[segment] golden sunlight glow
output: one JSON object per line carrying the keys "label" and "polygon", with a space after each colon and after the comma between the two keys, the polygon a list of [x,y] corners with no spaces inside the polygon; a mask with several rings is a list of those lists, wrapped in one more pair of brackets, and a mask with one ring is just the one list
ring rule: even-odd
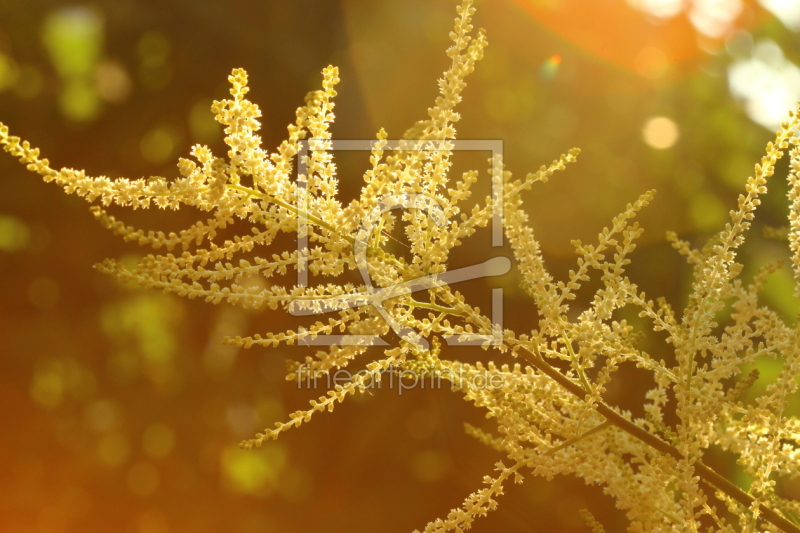
{"label": "golden sunlight glow", "polygon": [[629,4],[636,9],[658,18],[672,18],[681,12],[683,8],[683,4],[682,0],[629,0]]}
{"label": "golden sunlight glow", "polygon": [[731,33],[734,28],[734,24],[739,16],[742,12],[744,6],[741,0],[695,0],[689,14],[689,18],[692,23],[699,32],[711,38],[721,38]]}
{"label": "golden sunlight glow", "polygon": [[657,149],[667,149],[674,145],[679,136],[679,130],[677,124],[672,120],[666,117],[654,117],[647,121],[643,129],[642,134],[645,142],[650,146]]}
{"label": "golden sunlight glow", "polygon": [[753,47],[750,57],[737,60],[728,68],[728,79],[731,93],[743,101],[745,111],[752,120],[770,130],[776,129],[800,98],[800,68],[786,58],[782,49],[773,41],[766,39],[759,42]]}
{"label": "golden sunlight glow", "polygon": [[694,0],[688,3],[681,0],[628,0],[629,5],[635,9],[655,18],[666,20],[675,17],[685,11],[691,23],[699,33],[712,38],[720,38],[730,33],[734,28],[734,24],[744,8],[742,0]]}
{"label": "golden sunlight glow", "polygon": [[646,47],[640,51],[636,57],[635,63],[637,72],[646,78],[653,79],[660,77],[665,73],[669,66],[669,60],[662,50],[656,47]]}
{"label": "golden sunlight glow", "polygon": [[[536,23],[557,34],[571,45],[579,48],[602,62],[616,65],[651,79],[658,78],[665,62],[670,66],[690,62],[702,53],[697,44],[697,30],[686,16],[677,16],[685,6],[680,0],[629,0],[625,2],[587,2],[583,0],[564,0],[546,5],[538,0],[514,0]],[[644,69],[650,74],[643,74],[637,57],[641,51],[650,48],[659,49],[666,60],[649,61],[656,66]]]}
{"label": "golden sunlight glow", "polygon": [[800,31],[800,3],[796,0],[759,0],[760,4],[775,15],[786,27],[796,32]]}

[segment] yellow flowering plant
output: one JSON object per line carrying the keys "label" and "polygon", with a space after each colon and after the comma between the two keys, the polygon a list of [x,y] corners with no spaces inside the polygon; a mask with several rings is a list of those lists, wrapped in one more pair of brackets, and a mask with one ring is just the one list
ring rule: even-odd
{"label": "yellow flowering plant", "polygon": [[[645,191],[600,233],[596,244],[574,241],[578,264],[563,281],[549,274],[522,205],[521,193],[577,160],[577,149],[517,181],[496,156],[490,160],[489,177],[501,192],[467,210],[464,206],[480,172],[451,176],[460,95],[487,43],[483,32],[472,33],[472,0],[462,1],[447,53],[452,63],[439,81],[439,94],[426,119],[414,124],[394,147],[382,129],[374,141],[359,197],[345,206],[339,201],[330,130],[339,71],[333,66],[323,70],[322,90],[310,93],[274,154],[260,148],[258,106],[247,100],[247,73],[237,68],[229,78],[232,98],[214,103],[212,109],[225,131],[227,158],[216,157],[206,146],[194,146],[191,159],[179,159],[180,178],[110,179],[71,169],[54,170],[28,142],[15,137],[0,123],[0,145],[43,179],[94,203],[93,216],[123,239],[156,249],[131,270],[111,258],[97,267],[114,277],[178,295],[258,309],[284,309],[296,315],[336,314],[302,329],[224,339],[240,347],[311,343],[339,331],[335,343],[289,368],[288,380],[319,378],[366,358],[365,369],[242,445],[253,448],[380,381],[387,372],[406,372],[447,381],[496,422],[495,431],[469,426],[466,432],[508,457],[462,507],[427,525],[425,532],[469,530],[475,518],[495,508],[506,481],[521,482],[524,472],[545,477],[569,473],[604,488],[628,514],[631,531],[800,531],[800,505],[775,494],[775,477],[800,475],[800,421],[786,412],[800,373],[800,327],[757,301],[769,267],[747,284],[735,257],[778,160],[789,153],[789,238],[796,285],[795,296],[800,296],[800,120],[792,113],[769,144],[724,228],[698,251],[672,233],[668,239],[694,268],[692,291],[684,310],[674,310],[664,299],[650,300],[624,273],[642,230],[634,219],[655,194]],[[448,271],[449,253],[500,213],[525,293],[532,298],[539,320],[530,331],[519,333],[502,328],[450,286],[459,280],[502,273],[509,267],[507,260],[493,260],[470,270]],[[118,221],[103,209],[112,204],[136,208],[196,208],[209,216],[179,233],[145,232]],[[628,362],[652,373],[656,386],[648,392],[644,418],[636,418],[603,400],[607,385],[621,364]],[[675,362],[656,361],[636,346],[638,332],[616,313],[626,305],[635,308],[672,347]],[[733,453],[753,482],[747,493],[703,463],[704,454],[713,444]],[[467,363],[451,358],[446,343],[477,340],[514,364]],[[741,399],[759,375],[742,371],[765,355],[783,364],[777,378],[751,403]],[[365,283],[360,287],[347,283],[281,285],[276,281],[295,271],[336,278],[349,271],[360,271]],[[593,274],[601,283],[583,312],[570,314],[570,302]],[[282,233],[297,233],[306,245],[293,250],[266,251]],[[409,257],[393,254],[386,247],[392,227],[404,230]],[[241,229],[234,238],[221,241],[216,233],[232,225]],[[586,522],[597,532],[604,528],[586,511]],[[299,156],[302,165],[295,179],[294,161]],[[263,277],[274,281],[269,285],[252,282]]]}

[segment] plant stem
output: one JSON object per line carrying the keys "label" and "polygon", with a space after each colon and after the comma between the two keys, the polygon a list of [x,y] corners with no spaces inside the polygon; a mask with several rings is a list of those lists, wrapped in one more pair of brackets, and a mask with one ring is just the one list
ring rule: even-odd
{"label": "plant stem", "polygon": [[[606,418],[609,422],[660,452],[680,460],[685,459],[679,450],[625,418],[603,402],[597,401],[596,406],[597,412]],[[751,507],[755,500],[752,496],[746,493],[722,476],[698,460],[693,465],[696,474],[706,483],[719,490],[747,508]],[[545,361],[539,354],[529,352],[524,354],[525,359],[536,368],[554,380],[565,389],[581,399],[585,398],[588,392]],[[786,533],[800,533],[800,528],[771,509],[762,504],[759,510],[763,518],[781,529]]]}
{"label": "plant stem", "polygon": [[[679,460],[683,460],[684,456],[679,450],[625,418],[603,402],[597,401],[596,410],[610,423],[664,454],[669,455]],[[692,465],[697,475],[706,483],[727,495],[747,508],[751,507],[755,500],[752,496],[746,493],[722,476],[698,460]],[[589,392],[562,374],[543,359],[538,353],[528,351],[525,355],[526,360],[536,368],[553,379],[568,391],[583,400]],[[299,216],[304,216],[310,222],[328,230],[348,241],[351,245],[355,243],[355,239],[348,235],[342,235],[331,225],[309,213],[302,212],[296,207],[265,194],[242,186],[228,185],[229,188],[257,197],[280,206]],[[800,533],[800,528],[768,507],[761,505],[759,510],[763,518],[787,533]],[[432,305],[415,302],[413,306],[435,308]],[[569,341],[565,339],[571,354],[574,358]]]}

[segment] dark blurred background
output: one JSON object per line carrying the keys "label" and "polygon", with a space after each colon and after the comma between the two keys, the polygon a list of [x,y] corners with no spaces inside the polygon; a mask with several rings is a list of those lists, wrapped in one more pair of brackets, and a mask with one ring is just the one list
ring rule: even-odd
{"label": "dark blurred background", "polygon": [[[292,348],[237,350],[221,344],[222,337],[291,329],[294,322],[281,312],[254,313],[121,286],[91,268],[107,256],[133,262],[142,251],[100,228],[81,201],[31,175],[9,156],[0,158],[0,532],[253,533],[324,531],[407,532],[445,514],[478,486],[500,456],[463,434],[463,421],[492,429],[482,413],[448,390],[379,391],[353,399],[257,451],[240,451],[236,444],[325,392],[302,390],[284,380],[285,360],[307,354]],[[639,218],[646,230],[629,273],[650,297],[664,296],[677,307],[685,301],[692,274],[663,238],[669,228],[698,246],[719,229],[776,128],[800,97],[800,5],[794,0],[498,0],[478,2],[474,26],[486,28],[490,46],[465,89],[459,139],[503,139],[507,166],[520,177],[577,145],[583,150],[578,163],[526,195],[528,210],[549,267],[562,279],[575,262],[570,239],[589,241],[643,191],[655,188],[659,195]],[[243,66],[250,74],[250,99],[261,106],[264,147],[277,147],[306,92],[319,88],[321,69],[331,63],[340,67],[334,138],[371,139],[380,126],[396,139],[433,103],[456,8],[453,0],[138,1],[108,0],[80,3],[39,0],[0,0],[0,121],[43,151],[54,167],[85,168],[92,176],[176,176],[175,162],[195,143],[208,144],[219,156],[225,153],[221,132],[209,110],[212,100],[226,98],[230,69]],[[474,531],[586,531],[577,511],[588,507],[612,532],[624,529],[625,519],[602,490],[570,477],[547,482],[529,477],[523,486],[509,486],[498,511],[477,522]],[[780,166],[742,256],[746,277],[771,260],[788,257],[785,244],[761,238],[762,226],[786,224],[785,163]],[[651,379],[623,366],[605,398],[638,414]],[[504,280],[507,326],[522,331],[535,325],[535,312],[510,273]],[[198,214],[188,209],[177,213],[112,211],[126,222],[152,230],[188,227]],[[797,314],[791,271],[785,265],[768,282],[764,298],[790,319]],[[367,154],[338,155],[343,198],[355,197]],[[707,459],[744,487],[748,480],[721,454]],[[459,167],[487,168],[486,154],[457,154]],[[449,357],[510,362],[501,355],[464,349]],[[658,359],[671,356],[655,336],[640,346]],[[783,494],[800,498],[800,485],[781,482]],[[471,255],[455,254],[454,265],[474,263],[475,247]],[[777,363],[759,363],[766,384]],[[477,301],[486,300],[486,286],[473,286]],[[619,314],[647,330],[633,311]]]}

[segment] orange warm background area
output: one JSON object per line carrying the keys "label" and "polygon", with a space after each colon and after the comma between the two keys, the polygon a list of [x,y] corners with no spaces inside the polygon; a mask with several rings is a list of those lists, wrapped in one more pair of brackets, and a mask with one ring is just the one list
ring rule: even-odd
{"label": "orange warm background area", "polygon": [[[91,268],[108,256],[132,263],[146,251],[118,239],[96,224],[85,203],[37,179],[4,153],[0,158],[0,532],[173,533],[409,532],[457,507],[502,457],[464,434],[464,421],[491,431],[492,421],[449,389],[379,390],[353,399],[258,450],[241,451],[236,444],[324,393],[284,381],[286,359],[300,360],[313,352],[297,347],[239,350],[221,343],[223,337],[287,330],[297,323],[281,311],[250,312],[224,305],[215,306],[115,283]],[[659,193],[640,218],[645,232],[628,274],[649,294],[682,305],[692,274],[663,239],[668,229],[699,246],[720,228],[779,121],[800,97],[800,17],[778,0],[715,3],[660,0],[499,0],[479,2],[474,26],[486,29],[490,46],[468,82],[457,128],[460,138],[503,140],[507,168],[520,177],[576,146],[583,150],[578,163],[526,196],[531,221],[552,272],[562,280],[576,260],[569,240],[589,242],[629,203],[651,188]],[[166,1],[100,0],[84,5],[48,0],[0,0],[0,120],[43,152],[54,167],[85,168],[92,176],[177,176],[176,161],[199,142],[224,155],[223,134],[209,110],[212,100],[227,97],[229,71],[240,66],[250,73],[250,99],[261,106],[264,147],[277,147],[306,92],[319,88],[322,69],[330,63],[340,67],[334,139],[372,139],[381,126],[395,139],[425,114],[436,95],[456,6],[453,0],[222,1]],[[545,481],[527,474],[524,485],[508,487],[497,512],[475,523],[474,532],[588,531],[578,512],[587,507],[611,532],[625,529],[625,518],[601,489],[569,477]],[[760,238],[763,225],[784,226],[787,209],[784,161],[777,173],[742,256],[746,278],[770,260],[789,257],[784,244]],[[536,325],[536,312],[511,275],[464,290],[486,304],[489,286],[504,286],[506,326],[521,332]],[[605,399],[639,414],[650,377],[623,367]],[[135,227],[175,231],[193,224],[198,212],[111,211]],[[788,265],[772,276],[763,297],[788,318],[798,312]],[[350,153],[338,156],[343,199],[355,198],[369,155]],[[485,234],[452,259],[461,266],[493,256]],[[449,358],[514,363],[504,354],[453,348]],[[749,482],[728,458],[710,456],[709,461],[742,486]],[[455,167],[486,169],[488,153],[458,154]],[[641,346],[657,359],[671,357],[659,339],[647,339]],[[800,485],[781,482],[785,495],[800,498]],[[766,360],[760,370],[767,381],[776,366]],[[625,312],[620,316],[647,330],[648,324]]]}

